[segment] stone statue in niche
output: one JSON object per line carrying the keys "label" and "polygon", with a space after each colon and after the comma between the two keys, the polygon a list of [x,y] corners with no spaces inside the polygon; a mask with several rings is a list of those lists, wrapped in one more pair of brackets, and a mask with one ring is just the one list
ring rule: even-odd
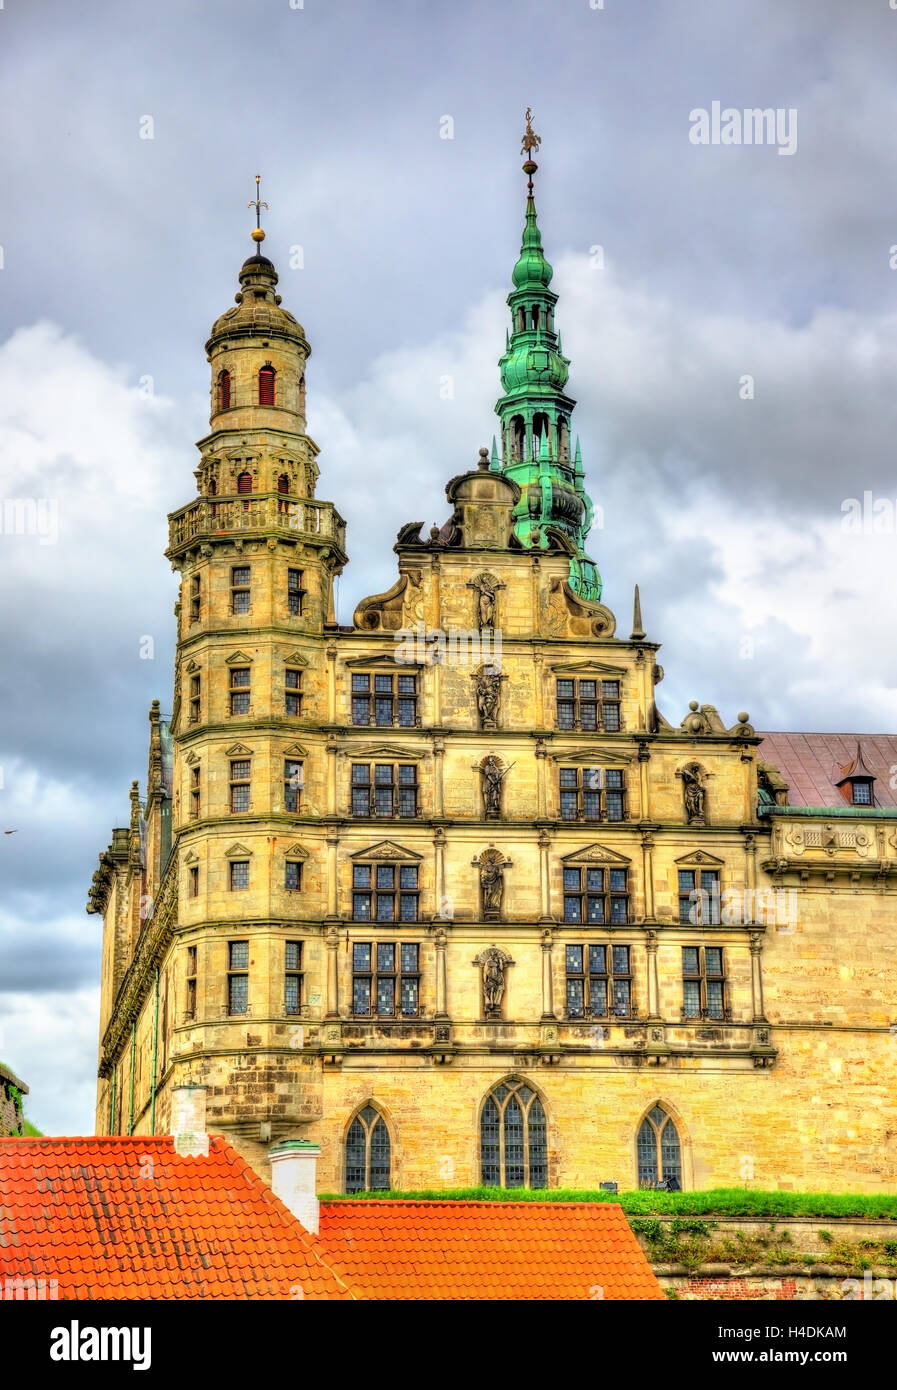
{"label": "stone statue in niche", "polygon": [[500,700],[502,676],[500,672],[485,667],[476,674],[476,701],[481,730],[491,730],[497,727],[496,717]]}
{"label": "stone statue in niche", "polygon": [[680,774],[682,778],[684,802],[687,819],[689,823],[702,822],[704,818],[705,790],[701,766],[697,763],[691,763],[683,767]]}
{"label": "stone statue in niche", "polygon": [[495,583],[490,575],[483,574],[479,576],[473,582],[471,586],[477,593],[476,608],[477,626],[481,629],[493,629],[495,624],[497,597],[497,589]]}
{"label": "stone statue in niche", "polygon": [[494,755],[490,755],[483,762],[480,767],[485,818],[501,818],[501,806],[502,784],[506,772],[502,770],[500,762]]}
{"label": "stone statue in niche", "polygon": [[503,893],[503,869],[501,864],[491,859],[482,861],[480,868],[480,878],[482,894],[482,901],[484,916],[497,916],[500,912]]}
{"label": "stone statue in niche", "polygon": [[495,948],[487,952],[483,964],[483,983],[484,1011],[487,1018],[500,1016],[502,999],[505,987],[504,971],[505,959],[504,954]]}
{"label": "stone statue in niche", "polygon": [[500,850],[491,845],[471,862],[479,871],[481,894],[481,910],[484,920],[496,921],[500,919],[504,885],[504,871],[511,863]]}

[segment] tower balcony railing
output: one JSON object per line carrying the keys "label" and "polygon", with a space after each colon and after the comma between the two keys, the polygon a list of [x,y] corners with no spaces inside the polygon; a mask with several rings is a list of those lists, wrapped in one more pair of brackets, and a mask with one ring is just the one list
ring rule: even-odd
{"label": "tower balcony railing", "polygon": [[292,501],[277,492],[265,494],[261,493],[231,498],[200,498],[170,515],[169,548],[176,549],[200,537],[240,532],[277,530],[283,532],[332,538],[342,549],[345,544],[345,525],[331,505],[306,500]]}

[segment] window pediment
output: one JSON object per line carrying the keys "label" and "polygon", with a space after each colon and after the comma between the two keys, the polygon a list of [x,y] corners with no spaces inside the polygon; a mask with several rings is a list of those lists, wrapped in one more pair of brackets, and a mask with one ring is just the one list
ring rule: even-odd
{"label": "window pediment", "polygon": [[290,666],[295,666],[306,667],[309,663],[307,658],[301,653],[297,651],[293,651],[283,657],[284,664]]}
{"label": "window pediment", "polygon": [[549,668],[553,674],[560,676],[582,677],[597,676],[610,676],[618,678],[627,674],[627,668],[623,666],[611,665],[594,661],[577,662],[556,664]]}
{"label": "window pediment", "polygon": [[283,754],[303,758],[308,756],[308,748],[297,742],[295,742],[281,749]]}
{"label": "window pediment", "polygon": [[349,744],[344,744],[341,750],[346,756],[350,756],[353,760],[382,757],[410,762],[418,762],[425,756],[430,756],[425,750],[419,751],[397,745],[385,744],[357,746]]}
{"label": "window pediment", "polygon": [[192,659],[185,664],[185,671],[192,674],[200,670],[200,666]]}
{"label": "window pediment", "polygon": [[192,850],[186,854],[183,861],[185,865],[193,865],[199,863],[199,856]]}
{"label": "window pediment", "polygon": [[589,863],[627,866],[631,864],[632,860],[599,843],[594,843],[590,845],[561,857],[561,862],[570,864]]}
{"label": "window pediment", "polygon": [[382,860],[401,861],[411,863],[421,863],[424,857],[391,841],[385,840],[377,843],[367,849],[356,852],[349,857],[354,861]]}
{"label": "window pediment", "polygon": [[674,862],[677,866],[688,867],[700,866],[714,868],[725,867],[725,861],[705,851],[695,851],[684,856],[677,858]]}
{"label": "window pediment", "polygon": [[252,660],[251,656],[241,651],[238,651],[228,656],[225,660],[225,664],[232,666],[243,666],[247,664],[251,664]]}
{"label": "window pediment", "polygon": [[347,659],[344,664],[348,668],[355,670],[367,670],[380,669],[392,673],[405,671],[410,672],[423,670],[423,663],[397,660],[394,654],[390,652],[382,655]]}
{"label": "window pediment", "polygon": [[184,761],[186,765],[193,766],[199,762],[201,758],[194,752],[192,751],[186,755]]}
{"label": "window pediment", "polygon": [[241,743],[237,743],[226,749],[226,756],[230,757],[241,756],[252,756],[252,750]]}
{"label": "window pediment", "polygon": [[284,852],[285,856],[291,859],[307,860],[310,856],[309,851],[297,842],[286,848]]}
{"label": "window pediment", "polygon": [[242,859],[252,855],[252,850],[240,842],[236,842],[225,851],[225,856],[229,859]]}
{"label": "window pediment", "polygon": [[552,761],[592,766],[607,763],[624,763],[628,764],[633,761],[634,755],[619,749],[592,746],[575,748],[568,751],[561,750],[553,752],[549,755]]}

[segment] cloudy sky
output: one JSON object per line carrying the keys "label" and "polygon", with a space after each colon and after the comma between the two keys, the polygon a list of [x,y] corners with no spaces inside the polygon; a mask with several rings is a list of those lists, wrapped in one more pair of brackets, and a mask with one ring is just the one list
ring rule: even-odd
{"label": "cloudy sky", "polygon": [[[445,520],[444,483],[491,441],[510,272],[520,242],[524,187],[518,144],[527,103],[543,140],[536,198],[555,285],[589,487],[603,521],[590,537],[610,605],[628,628],[633,583],[640,582],[648,636],[663,643],[662,710],[678,723],[692,698],[717,705],[728,723],[744,708],[759,728],[893,731],[897,390],[897,86],[893,83],[897,14],[884,0],[603,0],[451,0],[153,0],[7,0],[0,13],[0,175],[6,194],[0,226],[0,498],[44,499],[40,536],[0,533],[2,720],[0,834],[0,1057],[31,1085],[30,1117],[49,1134],[92,1131],[100,922],[82,910],[97,854],[126,817],[129,781],[145,777],[148,703],[171,704],[174,579],[164,558],[167,513],[193,496],[194,443],[207,429],[206,331],[233,298],[248,242],[254,173],[262,172],[269,241],[285,300],[310,338],[309,429],[322,448],[320,491],[347,516],[351,562],[341,582],[340,617],[348,622],[359,598],[393,583],[395,531],[408,519]],[[713,106],[789,111],[797,146],[693,143],[690,113]],[[844,504],[867,493],[877,530],[846,531]]]}

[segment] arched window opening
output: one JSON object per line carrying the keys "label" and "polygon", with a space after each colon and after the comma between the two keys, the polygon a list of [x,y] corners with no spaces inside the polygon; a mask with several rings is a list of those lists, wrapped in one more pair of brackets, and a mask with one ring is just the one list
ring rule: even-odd
{"label": "arched window opening", "polygon": [[541,451],[543,436],[547,438],[550,452],[551,444],[548,415],[542,412],[538,412],[533,417],[534,458],[538,458]]}
{"label": "arched window opening", "polygon": [[231,404],[231,379],[230,372],[225,369],[219,373],[218,380],[218,396],[217,407],[220,412],[229,409]]}
{"label": "arched window opening", "polygon": [[539,329],[540,323],[539,309],[538,306],[533,306],[531,316],[532,329],[536,331]]}
{"label": "arched window opening", "polygon": [[526,330],[526,309],[522,306],[517,309],[517,330],[521,332]]}
{"label": "arched window opening", "polygon": [[289,476],[284,473],[279,475],[277,481],[277,489],[278,493],[284,494],[289,492]]}
{"label": "arched window opening", "polygon": [[259,370],[258,385],[259,389],[258,402],[260,406],[275,406],[275,388],[276,374],[274,368],[266,365]]}
{"label": "arched window opening", "polygon": [[347,1133],[346,1152],[345,1189],[347,1193],[366,1191],[388,1190],[390,1186],[391,1148],[388,1130],[384,1120],[372,1106],[368,1105],[352,1120]]}
{"label": "arched window opening", "polygon": [[642,1122],[637,1138],[638,1184],[640,1188],[657,1188],[662,1186],[671,1191],[682,1190],[682,1170],[680,1141],[673,1119],[660,1105],[653,1107]]}
{"label": "arched window opening", "polygon": [[214,498],[217,494],[217,481],[213,478],[209,480],[208,489],[208,495]]}
{"label": "arched window opening", "polygon": [[543,1188],[548,1187],[546,1119],[543,1106],[534,1091],[521,1080],[512,1080],[498,1086],[487,1099],[482,1110],[480,1126],[481,1180],[484,1186]]}
{"label": "arched window opening", "polygon": [[517,415],[512,418],[511,425],[511,456],[513,461],[523,461],[525,456],[525,424],[522,416]]}
{"label": "arched window opening", "polygon": [[250,472],[244,471],[238,476],[237,483],[237,488],[238,494],[242,494],[251,493],[253,489],[252,482],[252,476]]}
{"label": "arched window opening", "polygon": [[559,458],[564,461],[569,461],[570,456],[569,447],[569,428],[568,423],[565,417],[560,417],[558,423]]}

